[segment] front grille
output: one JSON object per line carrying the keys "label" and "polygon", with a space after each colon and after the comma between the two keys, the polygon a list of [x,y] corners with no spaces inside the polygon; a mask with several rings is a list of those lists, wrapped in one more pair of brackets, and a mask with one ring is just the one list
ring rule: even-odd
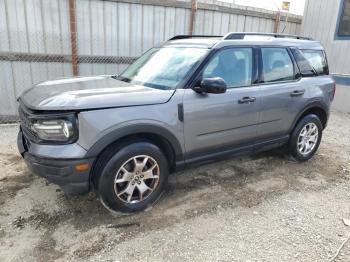
{"label": "front grille", "polygon": [[37,135],[32,129],[32,124],[30,120],[30,115],[26,110],[21,107],[19,107],[19,113],[20,125],[24,135],[30,140],[35,141],[38,139]]}

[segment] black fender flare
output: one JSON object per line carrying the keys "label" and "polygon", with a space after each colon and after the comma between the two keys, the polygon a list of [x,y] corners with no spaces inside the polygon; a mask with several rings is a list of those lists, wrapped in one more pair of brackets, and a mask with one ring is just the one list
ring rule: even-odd
{"label": "black fender flare", "polygon": [[292,132],[300,118],[306,111],[312,108],[319,108],[323,110],[326,114],[327,115],[327,119],[328,121],[329,113],[329,107],[323,101],[317,100],[307,104],[297,115],[294,120],[290,128],[289,133]]}
{"label": "black fender flare", "polygon": [[147,133],[151,134],[156,135],[166,140],[174,150],[175,158],[176,161],[180,161],[183,160],[183,151],[179,141],[173,133],[164,127],[156,124],[135,123],[121,127],[116,127],[112,130],[111,130],[101,138],[94,143],[92,147],[88,150],[86,154],[86,158],[96,157],[107,147],[116,141],[130,135],[134,135],[143,133]]}

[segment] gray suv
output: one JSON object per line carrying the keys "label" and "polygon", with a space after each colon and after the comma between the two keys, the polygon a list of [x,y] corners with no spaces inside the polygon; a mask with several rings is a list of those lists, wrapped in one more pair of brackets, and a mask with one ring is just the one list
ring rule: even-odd
{"label": "gray suv", "polygon": [[95,191],[103,204],[110,210],[130,212],[143,210],[157,200],[166,186],[168,175],[195,163],[223,156],[281,147],[285,148],[296,161],[306,161],[314,155],[319,146],[323,130],[327,124],[330,106],[335,93],[335,84],[329,73],[325,53],[319,42],[303,37],[287,35],[251,33],[229,33],[223,37],[215,36],[175,36],[161,46],[150,49],[118,76],[81,77],[43,82],[24,92],[19,99],[20,130],[18,136],[18,147],[28,167],[32,172],[57,184],[68,194]]}

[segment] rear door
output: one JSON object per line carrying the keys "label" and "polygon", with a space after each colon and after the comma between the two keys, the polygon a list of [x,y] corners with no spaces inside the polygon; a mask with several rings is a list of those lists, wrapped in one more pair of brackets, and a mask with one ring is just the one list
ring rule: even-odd
{"label": "rear door", "polygon": [[184,112],[184,126],[185,144],[188,158],[193,158],[222,150],[236,146],[248,143],[255,139],[257,132],[257,126],[259,121],[260,99],[258,92],[259,86],[252,86],[255,65],[253,48],[247,47],[233,47],[217,51],[209,61],[197,78],[199,81],[204,78],[219,77],[223,78],[228,86],[226,93],[220,94],[201,94],[197,93],[190,88],[185,90],[183,102]]}
{"label": "rear door", "polygon": [[274,138],[278,136],[286,135],[295,118],[307,100],[305,96],[306,92],[305,87],[302,83],[298,69],[288,48],[280,47],[261,47],[261,82],[260,86],[261,90],[261,100],[262,104],[261,109],[261,124],[259,125],[258,134],[259,138]]}

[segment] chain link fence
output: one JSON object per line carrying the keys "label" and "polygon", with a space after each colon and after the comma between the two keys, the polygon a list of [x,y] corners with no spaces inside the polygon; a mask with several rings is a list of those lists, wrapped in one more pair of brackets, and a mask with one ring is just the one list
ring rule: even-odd
{"label": "chain link fence", "polygon": [[[191,1],[163,0],[112,0],[108,1],[96,0],[48,0],[44,1],[32,0],[0,0],[0,123],[5,123],[17,121],[17,99],[25,90],[42,81],[75,76],[114,75],[121,73],[128,65],[132,63],[144,52],[153,46],[157,45],[178,34],[188,34],[191,17]],[[237,6],[212,0],[208,1],[198,1],[192,33],[210,35],[223,35],[230,31],[246,31],[273,32],[275,23],[275,14],[270,11]],[[299,33],[301,18],[294,16],[289,18],[288,28],[285,33],[295,34]]]}

